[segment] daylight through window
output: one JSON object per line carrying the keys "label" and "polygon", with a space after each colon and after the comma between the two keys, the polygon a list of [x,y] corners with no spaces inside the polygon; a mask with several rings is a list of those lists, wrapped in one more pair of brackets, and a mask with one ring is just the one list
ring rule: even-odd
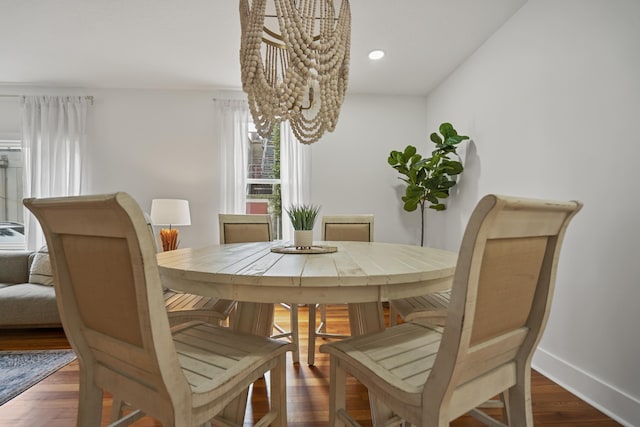
{"label": "daylight through window", "polygon": [[23,169],[24,163],[22,149],[20,140],[0,139],[0,250],[5,250],[24,249],[25,245],[23,207],[22,209],[23,181]]}
{"label": "daylight through window", "polygon": [[260,137],[253,122],[249,122],[248,128],[249,132],[247,179],[246,200],[246,214],[270,214],[274,230],[274,237],[279,240],[282,236],[282,213],[280,175],[280,127],[276,126],[268,139]]}

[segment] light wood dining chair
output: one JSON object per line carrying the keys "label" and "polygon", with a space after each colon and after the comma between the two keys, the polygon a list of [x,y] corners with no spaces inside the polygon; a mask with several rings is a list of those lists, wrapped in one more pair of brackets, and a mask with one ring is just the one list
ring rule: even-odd
{"label": "light wood dining chair", "polygon": [[560,202],[489,195],[480,201],[472,214],[463,237],[453,282],[450,308],[444,329],[425,323],[406,323],[378,332],[323,345],[319,351],[330,354],[330,426],[357,425],[345,409],[345,379],[348,372],[368,388],[370,398],[373,403],[375,425],[399,425],[404,421],[415,426],[448,426],[450,421],[470,411],[487,422],[494,420],[475,408],[494,396],[506,392],[509,425],[532,426],[530,378],[531,358],[544,329],[551,303],[561,245],[569,222],[582,206],[580,202]]}
{"label": "light wood dining chair", "polygon": [[451,296],[451,289],[420,296],[412,297],[389,301],[390,309],[390,325],[393,326],[397,324],[397,317],[400,316],[404,321],[409,322],[419,319],[423,319],[435,325],[444,326],[448,312]]}
{"label": "light wood dining chair", "polygon": [[[363,215],[327,215],[322,217],[321,241],[350,241],[369,242],[373,241],[374,229],[374,216],[369,214]],[[312,366],[315,362],[315,347],[317,338],[344,338],[350,336],[348,335],[327,332],[327,312],[325,304],[309,304],[309,311],[308,336],[308,365]],[[316,319],[318,310],[320,313],[320,322],[316,328]]]}
{"label": "light wood dining chair", "polygon": [[[168,288],[164,288],[164,298],[170,325],[174,326],[180,323],[195,320],[201,320],[207,323],[224,324],[235,307],[235,301],[186,293],[173,290]],[[156,253],[160,250],[150,216],[144,213],[147,226],[151,235]]]}
{"label": "light wood dining chair", "polygon": [[[186,293],[163,287],[163,295],[169,323],[171,327],[191,321],[199,321],[219,325],[223,325],[228,319],[236,305],[235,301]],[[124,411],[131,406],[128,404],[117,395],[113,395],[112,400],[112,420],[114,421],[122,418]],[[154,246],[155,251],[159,252],[161,249],[154,231],[150,216],[145,211],[144,215]],[[121,422],[122,426],[135,421],[145,415],[140,411],[134,411],[134,415],[128,417],[126,422]]]}
{"label": "light wood dining chair", "polygon": [[194,320],[198,320],[223,326],[233,311],[236,303],[235,301],[180,292],[170,289],[165,289],[163,294],[168,317],[171,326]]}
{"label": "light wood dining chair", "polygon": [[219,223],[220,243],[223,244],[237,243],[264,242],[273,240],[270,215],[266,214],[218,214]]}
{"label": "light wood dining chair", "polygon": [[[270,215],[266,214],[219,214],[220,244],[260,242],[273,240],[272,235],[272,228]],[[292,351],[292,359],[294,363],[299,363],[299,341],[298,318],[298,307],[294,304],[281,303],[280,305],[289,311],[290,315],[290,329],[288,330],[278,323],[274,322],[273,327],[277,332],[271,338],[285,338],[291,341],[295,348]]]}
{"label": "light wood dining chair", "polygon": [[[171,329],[167,317],[154,246],[142,212],[137,203],[126,192],[117,194],[46,199],[26,199],[23,204],[39,219],[46,238],[52,263],[57,302],[66,335],[78,357],[80,369],[80,387],[77,426],[88,427],[101,426],[103,391],[110,392],[157,419],[165,426],[200,426],[215,418],[217,424],[230,425],[225,419],[225,407],[247,391],[250,384],[271,370],[271,407],[264,420],[272,425],[286,426],[285,355],[291,344],[264,337],[239,333],[217,325],[200,322],[183,323]],[[229,413],[237,415],[235,406]]]}

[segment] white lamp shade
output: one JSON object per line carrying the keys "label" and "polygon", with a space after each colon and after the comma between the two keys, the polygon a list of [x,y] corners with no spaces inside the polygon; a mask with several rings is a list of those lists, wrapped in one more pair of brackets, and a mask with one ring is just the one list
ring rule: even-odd
{"label": "white lamp shade", "polygon": [[189,206],[188,200],[174,199],[153,199],[151,206],[151,220],[154,225],[185,226],[191,225]]}

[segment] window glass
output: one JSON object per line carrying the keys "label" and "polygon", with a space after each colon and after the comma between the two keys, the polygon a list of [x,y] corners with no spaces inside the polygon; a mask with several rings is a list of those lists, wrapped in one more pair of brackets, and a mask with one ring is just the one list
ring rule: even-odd
{"label": "window glass", "polygon": [[271,214],[274,236],[277,240],[281,238],[282,211],[280,183],[280,127],[276,126],[269,138],[261,138],[255,128],[254,123],[250,121],[248,125],[249,134],[247,175],[246,204],[246,214]]}
{"label": "window glass", "polygon": [[23,169],[24,163],[22,149],[20,140],[4,139],[0,139],[0,250],[16,250],[25,248],[24,223],[24,211],[22,206],[23,184]]}

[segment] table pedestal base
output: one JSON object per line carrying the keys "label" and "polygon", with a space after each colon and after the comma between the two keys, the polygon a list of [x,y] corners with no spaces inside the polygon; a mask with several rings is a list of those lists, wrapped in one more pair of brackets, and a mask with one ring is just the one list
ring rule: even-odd
{"label": "table pedestal base", "polygon": [[363,335],[369,333],[381,331],[385,329],[384,317],[382,304],[378,302],[371,302],[367,303],[352,303],[348,304],[349,310],[349,316],[351,335],[356,336]]}
{"label": "table pedestal base", "polygon": [[[236,310],[230,321],[230,327],[235,330],[256,335],[271,336],[274,317],[274,304],[238,302]],[[351,335],[360,335],[385,330],[384,318],[382,304],[378,302],[371,302],[367,303],[349,303],[349,314]],[[223,413],[223,417],[232,421],[239,425],[243,424],[248,396],[248,389],[226,407]],[[375,398],[370,397],[370,402],[373,420],[388,419],[390,411],[381,402],[377,402]]]}

